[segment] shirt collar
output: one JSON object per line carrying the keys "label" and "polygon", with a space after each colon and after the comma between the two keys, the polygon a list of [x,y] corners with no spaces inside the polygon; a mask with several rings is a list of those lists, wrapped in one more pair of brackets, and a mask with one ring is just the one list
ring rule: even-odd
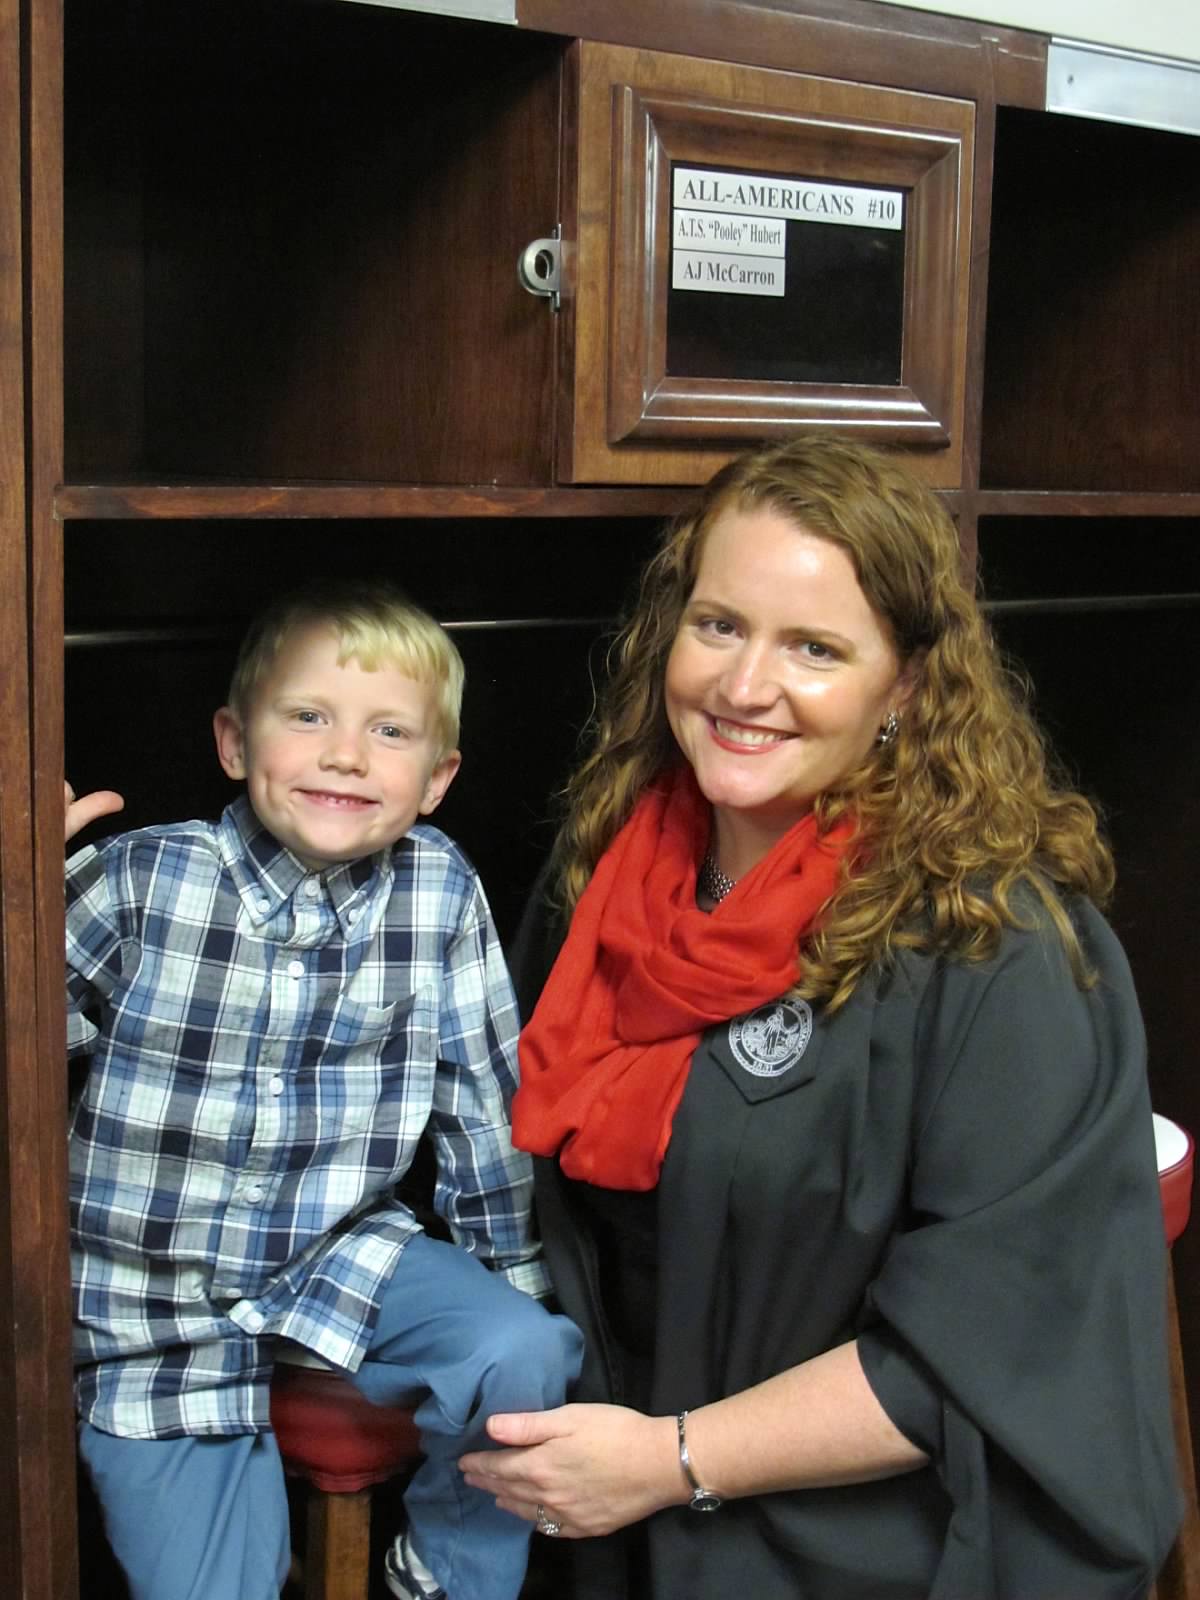
{"label": "shirt collar", "polygon": [[319,876],[344,934],[348,937],[377,891],[392,874],[391,849],[324,869],[316,875],[261,824],[244,794],[225,809],[218,832],[222,855],[233,877],[245,911],[254,927],[265,925],[291,899],[304,879]]}

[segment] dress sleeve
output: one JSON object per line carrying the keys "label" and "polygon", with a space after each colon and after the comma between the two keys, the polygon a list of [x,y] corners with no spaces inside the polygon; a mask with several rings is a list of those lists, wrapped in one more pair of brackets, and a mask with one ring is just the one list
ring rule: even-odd
{"label": "dress sleeve", "polygon": [[894,1423],[931,1455],[954,1507],[941,1569],[929,1600],[1061,1600],[1070,1595],[1122,1600],[1144,1594],[1173,1537],[1178,1517],[1165,1336],[1165,1249],[1139,1011],[1124,954],[1102,918],[1085,907],[1078,928],[1098,981],[1086,993],[1077,987],[1054,931],[1014,932],[989,967],[948,967],[928,995],[917,1037],[919,1090],[912,1139],[910,1213],[869,1292],[870,1321],[858,1343],[867,1378]]}

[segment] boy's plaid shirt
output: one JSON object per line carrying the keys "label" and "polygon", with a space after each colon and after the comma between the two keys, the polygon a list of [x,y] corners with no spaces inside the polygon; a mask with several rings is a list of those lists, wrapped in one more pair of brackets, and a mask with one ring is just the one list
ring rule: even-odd
{"label": "boy's plaid shirt", "polygon": [[378,1302],[416,1221],[393,1194],[428,1126],[439,1166],[435,1202],[458,1243],[535,1295],[548,1287],[530,1232],[531,1163],[510,1145],[509,1110],[516,1081],[516,1004],[482,889],[461,851],[435,827],[418,825],[390,851],[314,875],[273,839],[241,798],[214,824],[196,822],[144,829],[83,850],[67,864],[67,951],[70,1053],[91,1053],[87,1079],[73,1117],[70,1152],[78,1398],[81,1416],[103,1430],[136,1438],[265,1430],[273,1337],[297,1341],[331,1362],[354,1370],[368,1345]]}

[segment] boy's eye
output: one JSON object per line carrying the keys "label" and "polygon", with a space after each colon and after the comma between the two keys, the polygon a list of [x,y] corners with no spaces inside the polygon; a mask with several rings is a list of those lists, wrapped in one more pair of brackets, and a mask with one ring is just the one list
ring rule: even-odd
{"label": "boy's eye", "polygon": [[301,709],[294,714],[297,721],[306,725],[314,725],[320,722],[320,717],[318,713],[314,711],[305,709]]}
{"label": "boy's eye", "polygon": [[394,740],[402,739],[404,736],[404,730],[398,726],[393,724],[383,724],[378,727],[377,731],[386,738]]}

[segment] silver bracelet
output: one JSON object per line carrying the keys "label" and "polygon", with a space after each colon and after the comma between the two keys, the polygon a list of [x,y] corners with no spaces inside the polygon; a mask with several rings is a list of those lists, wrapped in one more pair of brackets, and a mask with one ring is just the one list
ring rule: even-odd
{"label": "silver bracelet", "polygon": [[708,1512],[716,1511],[722,1504],[722,1497],[715,1492],[703,1487],[694,1473],[689,1454],[686,1437],[686,1419],[688,1414],[685,1409],[678,1414],[677,1421],[680,1466],[691,1486],[692,1492],[688,1505],[693,1511]]}

